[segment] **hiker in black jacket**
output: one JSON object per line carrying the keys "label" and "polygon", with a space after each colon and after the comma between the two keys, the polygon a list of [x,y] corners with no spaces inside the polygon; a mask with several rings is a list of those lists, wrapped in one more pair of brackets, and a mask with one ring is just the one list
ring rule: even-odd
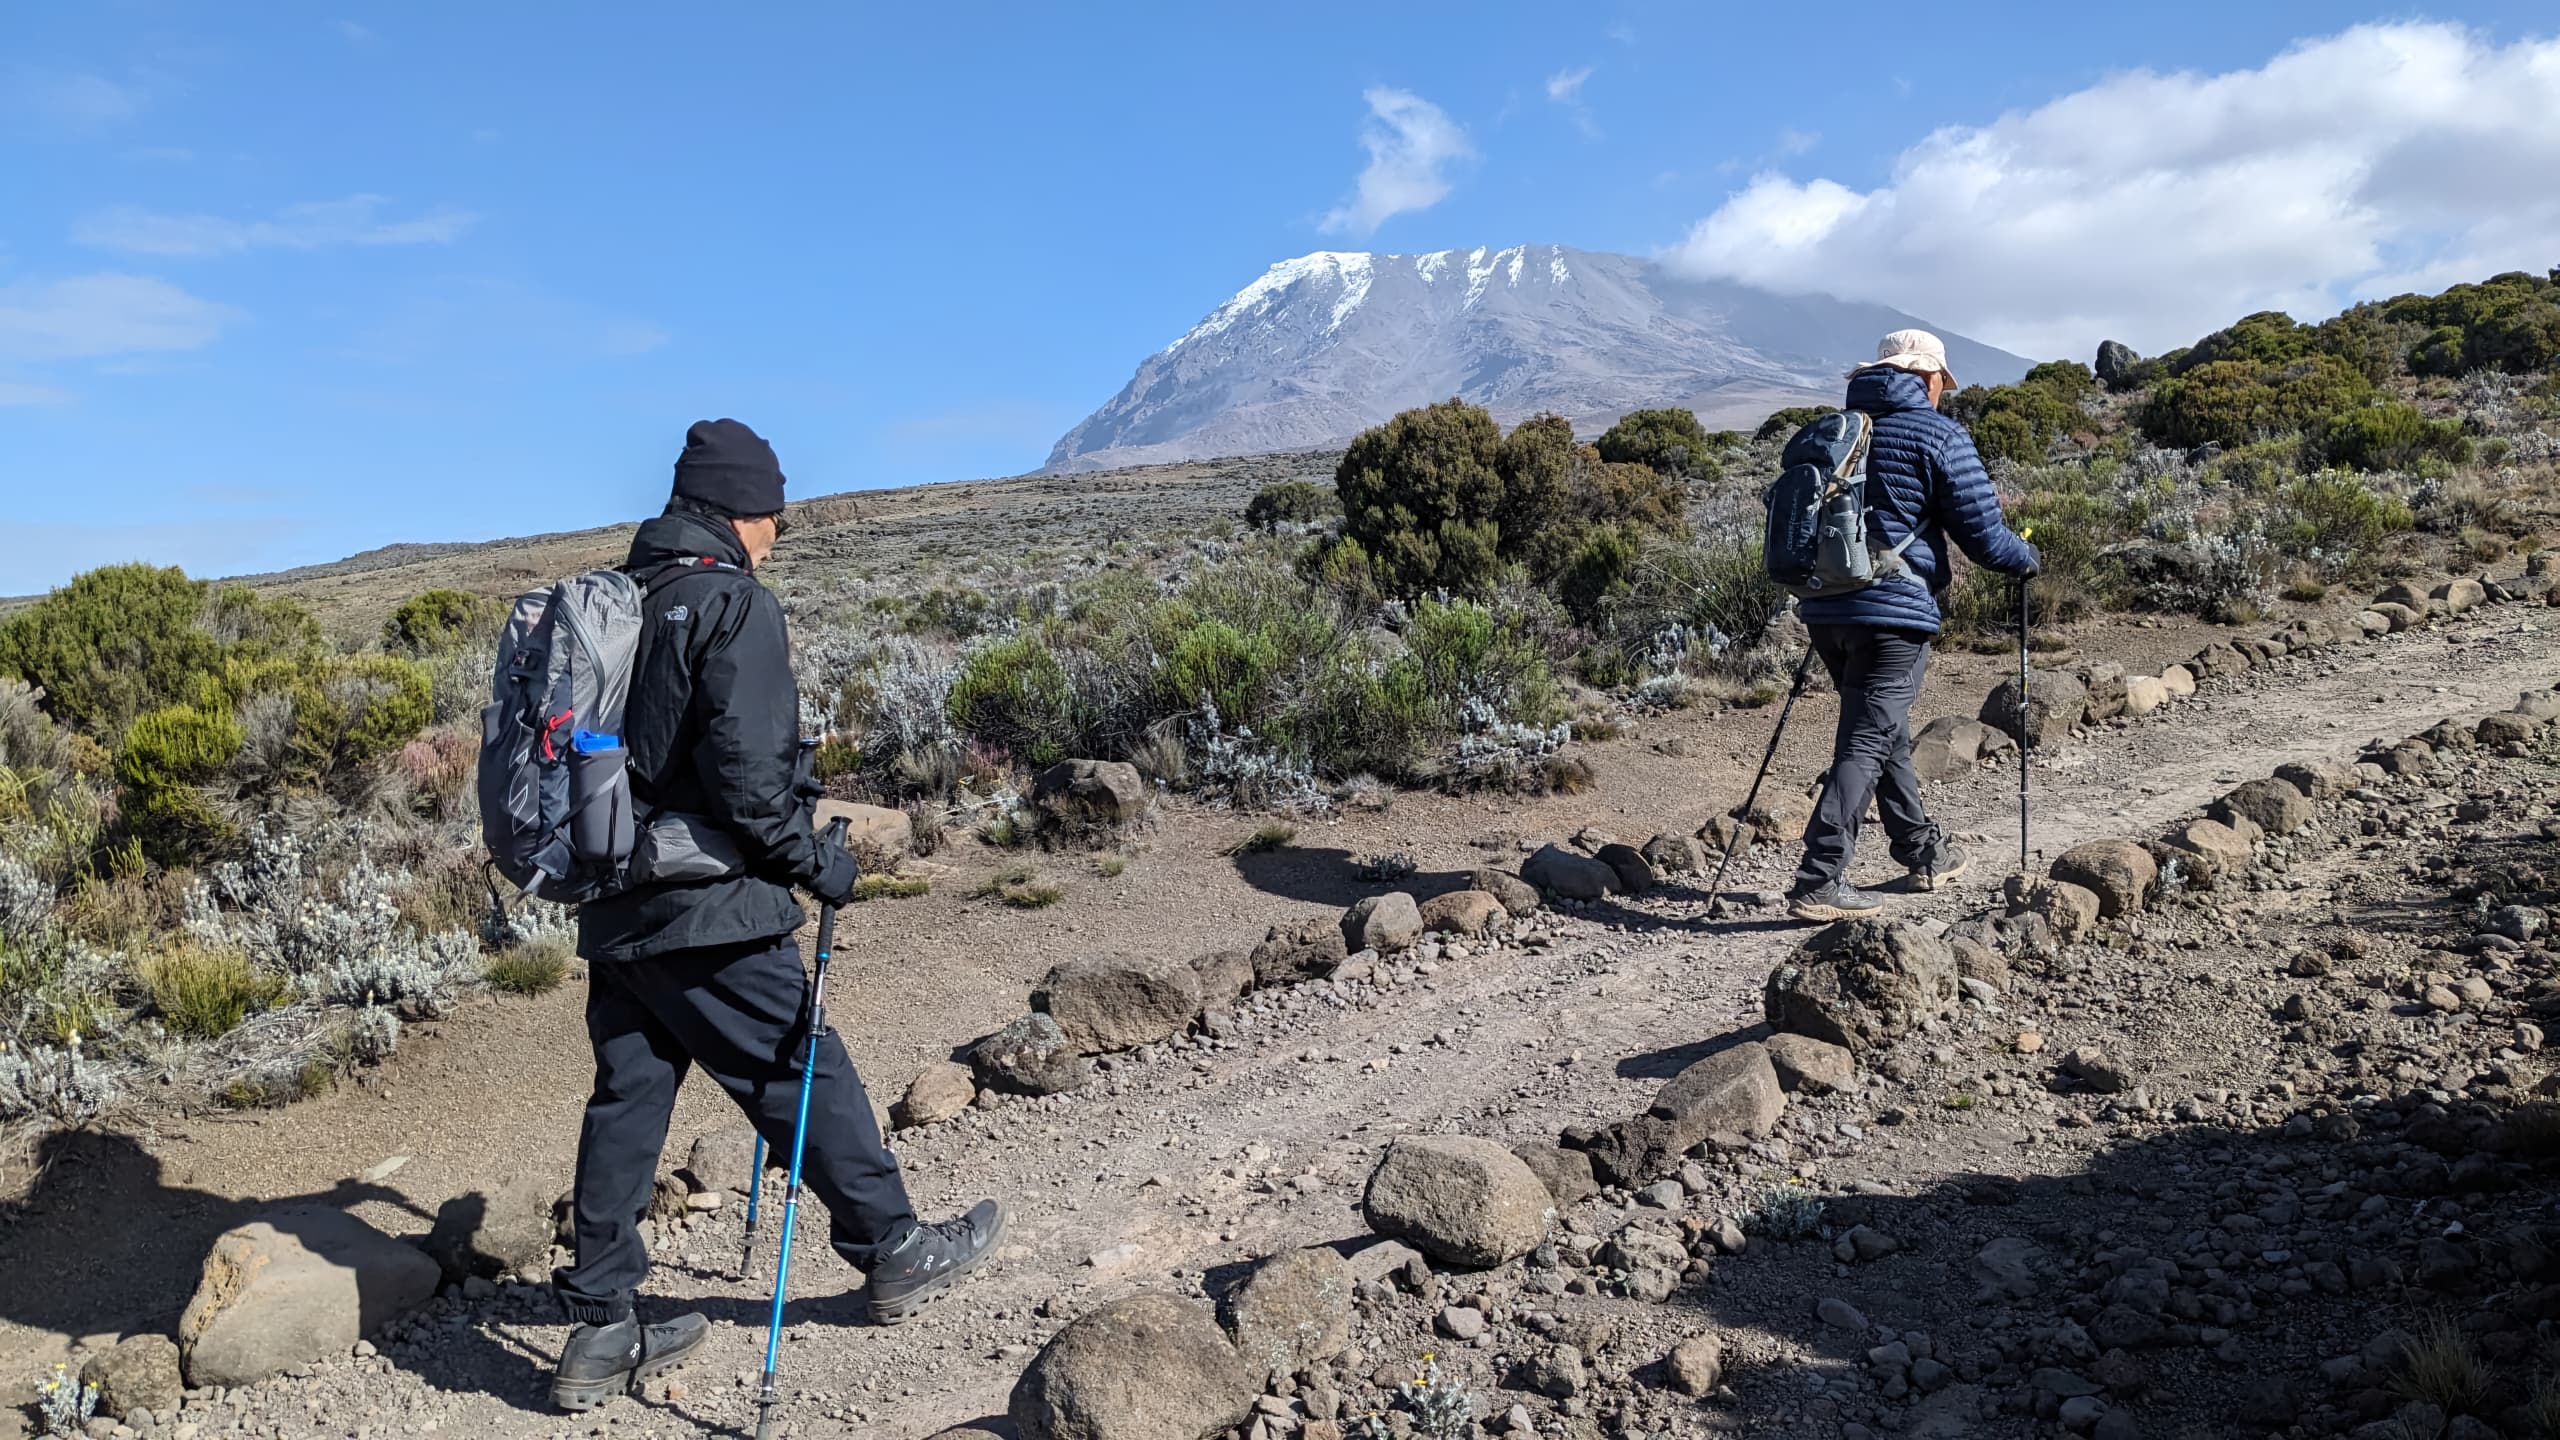
{"label": "hiker in black jacket", "polygon": [[[714,878],[645,885],[580,907],[578,952],[591,963],[587,1022],[597,1070],[581,1133],[575,1195],[576,1263],[554,1276],[573,1329],[553,1389],[562,1407],[585,1410],[678,1363],[704,1340],[709,1324],[697,1313],[642,1328],[633,1301],[649,1265],[641,1235],[679,1084],[697,1066],[735,1101],[777,1153],[789,1153],[811,995],[795,934],[805,920],[795,887],[832,906],[848,900],[858,875],[853,857],[818,837],[797,766],[799,701],[781,607],[753,576],[783,530],[784,478],[771,447],[745,425],[724,418],[689,430],[666,513],[640,525],[625,568],[647,588],[644,629],[624,720],[634,794],[643,823],[659,811],[694,816],[731,868]],[[866,1296],[876,1323],[899,1323],[980,1263],[1000,1239],[1006,1216],[993,1200],[941,1224],[919,1224],[861,1081],[833,1032],[820,1036],[805,1142],[807,1182],[828,1207],[836,1251],[867,1276]]]}

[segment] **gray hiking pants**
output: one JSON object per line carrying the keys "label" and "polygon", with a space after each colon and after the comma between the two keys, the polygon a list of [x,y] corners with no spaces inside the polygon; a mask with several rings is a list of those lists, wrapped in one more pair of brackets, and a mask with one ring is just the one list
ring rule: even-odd
{"label": "gray hiking pants", "polygon": [[1927,632],[1859,626],[1810,626],[1811,642],[1840,696],[1840,710],[1831,771],[1806,832],[1805,851],[1792,891],[1803,895],[1843,878],[1854,854],[1858,832],[1871,799],[1877,804],[1896,862],[1913,869],[1932,858],[1944,841],[1940,830],[1925,811],[1911,757],[1907,715],[1921,688],[1932,638]]}

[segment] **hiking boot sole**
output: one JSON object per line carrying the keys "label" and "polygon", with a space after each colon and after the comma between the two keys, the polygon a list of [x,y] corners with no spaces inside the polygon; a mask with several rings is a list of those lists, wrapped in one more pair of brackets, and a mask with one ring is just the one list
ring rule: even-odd
{"label": "hiking boot sole", "polygon": [[875,1296],[868,1298],[873,1324],[885,1327],[900,1325],[914,1318],[929,1304],[948,1292],[992,1256],[1005,1237],[1010,1223],[1009,1210],[999,1207],[995,1225],[986,1242],[976,1253],[908,1294],[885,1304]]}
{"label": "hiking boot sole", "polygon": [[552,1403],[565,1412],[582,1413],[595,1409],[635,1388],[643,1381],[679,1368],[708,1337],[707,1327],[690,1343],[662,1355],[647,1359],[633,1369],[598,1379],[574,1381],[555,1378],[551,1391]]}
{"label": "hiking boot sole", "polygon": [[1851,908],[1805,900],[1798,900],[1790,903],[1790,914],[1797,919],[1818,922],[1865,918],[1869,918],[1882,913],[1884,908],[1880,905],[1870,908]]}
{"label": "hiking boot sole", "polygon": [[1969,870],[1971,864],[1969,859],[1948,870],[1938,871],[1916,870],[1911,872],[1914,888],[1924,892],[1934,892],[1944,888]]}

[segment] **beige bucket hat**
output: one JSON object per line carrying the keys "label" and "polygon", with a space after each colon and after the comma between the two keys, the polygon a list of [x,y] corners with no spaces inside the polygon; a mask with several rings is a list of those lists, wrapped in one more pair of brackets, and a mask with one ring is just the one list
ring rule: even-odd
{"label": "beige bucket hat", "polygon": [[1892,331],[1878,342],[1876,360],[1854,368],[1850,373],[1887,366],[1919,374],[1939,373],[1945,376],[1951,385],[1956,381],[1947,360],[1944,342],[1930,331],[1915,328]]}

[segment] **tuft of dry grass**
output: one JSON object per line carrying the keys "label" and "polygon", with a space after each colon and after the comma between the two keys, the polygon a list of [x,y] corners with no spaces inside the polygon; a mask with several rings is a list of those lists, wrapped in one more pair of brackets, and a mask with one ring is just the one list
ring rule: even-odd
{"label": "tuft of dry grass", "polygon": [[931,887],[930,881],[922,877],[877,873],[866,873],[858,880],[854,897],[856,901],[917,898],[929,894]]}
{"label": "tuft of dry grass", "polygon": [[1105,878],[1117,878],[1125,872],[1128,862],[1125,856],[1115,852],[1108,852],[1095,857],[1094,864],[1097,873]]}
{"label": "tuft of dry grass", "polygon": [[1252,831],[1230,842],[1220,849],[1220,854],[1230,857],[1276,851],[1292,843],[1298,833],[1294,825],[1277,819],[1264,820]]}
{"label": "tuft of dry grass", "polygon": [[1066,891],[1061,885],[1044,877],[1028,862],[1017,862],[1004,866],[995,872],[972,893],[974,898],[990,898],[1016,909],[1040,909],[1062,900]]}
{"label": "tuft of dry grass", "polygon": [[2403,1359],[2402,1371],[2392,1380],[2391,1388],[2403,1397],[2432,1404],[2449,1415],[2470,1412],[2486,1399],[2494,1380],[2494,1372],[2467,1335],[2451,1317],[2440,1313],[2429,1317],[2419,1328]]}
{"label": "tuft of dry grass", "polygon": [[290,990],[282,977],[260,970],[244,951],[185,943],[144,956],[136,968],[155,1010],[170,1033],[193,1039],[215,1039],[233,1030],[252,1014],[278,1004]]}
{"label": "tuft of dry grass", "polygon": [[538,996],[557,988],[567,977],[573,956],[567,942],[555,939],[539,939],[512,947],[488,959],[484,966],[484,979],[493,988],[517,995]]}

